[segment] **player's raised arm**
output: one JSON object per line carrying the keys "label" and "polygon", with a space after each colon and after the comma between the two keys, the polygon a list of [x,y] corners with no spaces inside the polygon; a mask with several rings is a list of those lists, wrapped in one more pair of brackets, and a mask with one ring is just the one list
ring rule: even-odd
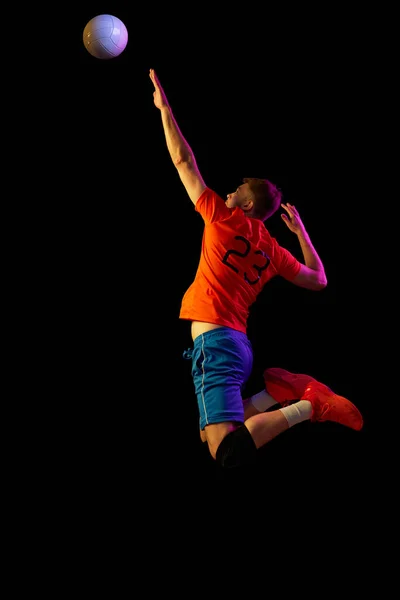
{"label": "player's raised arm", "polygon": [[281,217],[291,231],[297,235],[303,255],[305,264],[302,264],[299,273],[295,278],[291,280],[295,285],[316,291],[324,289],[327,284],[327,280],[323,264],[316,250],[313,245],[304,225],[297,210],[294,205],[288,203],[284,204],[280,204],[287,214],[282,213]]}
{"label": "player's raised arm", "polygon": [[194,155],[192,150],[182,134],[175,119],[165,93],[154,70],[150,69],[149,75],[154,87],[153,97],[155,106],[160,110],[163,128],[167,147],[173,163],[177,169],[181,180],[191,200],[195,204],[206,187],[203,179],[198,169]]}

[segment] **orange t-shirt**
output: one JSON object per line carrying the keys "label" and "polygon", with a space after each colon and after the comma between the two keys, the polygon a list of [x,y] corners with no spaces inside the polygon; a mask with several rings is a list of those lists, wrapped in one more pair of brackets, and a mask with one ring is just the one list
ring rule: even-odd
{"label": "orange t-shirt", "polygon": [[266,283],[276,275],[280,275],[288,280],[292,280],[300,270],[300,262],[271,236],[262,221],[247,217],[241,208],[230,209],[226,206],[224,200],[210,189],[206,188],[195,205],[195,209],[202,215],[205,224],[198,268],[193,282],[183,296],[179,318],[212,323],[230,327],[246,334],[249,310]]}

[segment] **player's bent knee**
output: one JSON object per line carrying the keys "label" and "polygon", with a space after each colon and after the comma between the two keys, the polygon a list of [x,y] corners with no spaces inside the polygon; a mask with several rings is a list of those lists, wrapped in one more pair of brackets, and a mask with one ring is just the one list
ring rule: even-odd
{"label": "player's bent knee", "polygon": [[252,464],[255,462],[257,454],[257,448],[253,439],[248,429],[243,424],[235,430],[228,433],[219,445],[216,454],[216,462],[221,466],[225,468],[231,468],[244,466]]}

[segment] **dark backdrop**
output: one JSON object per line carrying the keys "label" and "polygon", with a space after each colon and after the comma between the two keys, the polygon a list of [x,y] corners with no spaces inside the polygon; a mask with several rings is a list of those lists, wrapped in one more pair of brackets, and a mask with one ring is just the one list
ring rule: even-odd
{"label": "dark backdrop", "polygon": [[[110,503],[117,520],[124,520],[133,502],[153,510],[159,523],[172,506],[183,511],[227,491],[231,502],[243,491],[266,510],[293,503],[304,507],[318,494],[321,502],[313,511],[346,513],[360,510],[376,483],[372,477],[371,444],[373,416],[370,380],[368,292],[359,277],[368,262],[360,229],[361,162],[365,139],[358,103],[364,91],[363,79],[366,67],[357,50],[351,21],[332,13],[319,16],[319,27],[304,7],[284,14],[228,9],[217,14],[207,7],[190,16],[170,7],[127,9],[125,3],[89,3],[73,17],[69,48],[59,47],[59,63],[52,68],[48,145],[52,184],[47,212],[48,232],[58,250],[52,306],[55,313],[53,335],[63,348],[52,385],[67,433],[62,463],[72,507],[83,506],[88,516]],[[251,313],[248,330],[255,352],[254,371],[246,389],[251,394],[263,387],[262,372],[267,366],[279,366],[295,372],[307,372],[351,399],[365,416],[365,428],[358,433],[332,423],[316,424],[304,423],[280,436],[261,451],[260,463],[254,471],[223,478],[199,440],[196,403],[188,363],[181,354],[190,345],[189,324],[178,320],[181,298],[197,271],[203,224],[189,200],[168,155],[158,110],[153,105],[153,88],[147,72],[155,67],[182,131],[192,147],[206,183],[223,196],[235,189],[245,176],[268,177],[282,188],[285,201],[295,204],[326,267],[328,286],[321,294],[303,290],[277,278],[268,284]],[[130,34],[127,48],[119,57],[106,62],[91,57],[82,44],[82,31],[90,17],[110,11],[124,21]],[[302,259],[297,240],[275,214],[267,226],[280,243]]]}

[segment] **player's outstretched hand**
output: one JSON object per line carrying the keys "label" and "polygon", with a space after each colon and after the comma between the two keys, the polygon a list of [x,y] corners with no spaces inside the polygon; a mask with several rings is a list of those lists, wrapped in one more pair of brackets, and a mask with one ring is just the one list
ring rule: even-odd
{"label": "player's outstretched hand", "polygon": [[159,81],[154,69],[150,69],[149,74],[151,80],[154,86],[153,99],[154,97],[154,103],[157,108],[161,109],[164,107],[168,107],[168,102],[165,94]]}

